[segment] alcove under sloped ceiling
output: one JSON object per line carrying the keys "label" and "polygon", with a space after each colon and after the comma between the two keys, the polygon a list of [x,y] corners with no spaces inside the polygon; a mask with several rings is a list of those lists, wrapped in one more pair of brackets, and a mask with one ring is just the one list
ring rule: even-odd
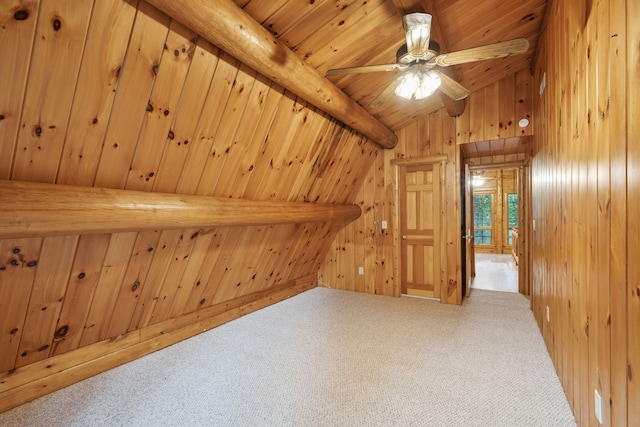
{"label": "alcove under sloped ceiling", "polygon": [[[450,51],[521,37],[532,45],[527,54],[456,67],[455,76],[475,94],[506,79],[506,97],[530,91],[529,74],[546,0],[527,0],[508,8],[498,2],[392,1],[292,1],[250,0],[220,1],[214,8],[233,24],[249,18],[265,32],[243,36],[278,41],[283,57],[271,57],[269,67],[287,66],[281,59],[298,55],[297,68],[320,79],[312,97],[295,74],[258,72],[229,53],[226,41],[237,49],[244,42],[235,37],[247,28],[239,23],[236,32],[222,34],[219,48],[198,32],[184,16],[174,19],[163,11],[170,2],[162,0],[9,0],[0,6],[0,193],[0,349],[0,410],[4,410],[318,285],[317,274],[340,228],[361,214],[356,200],[373,165],[389,156],[381,147],[393,147],[415,123],[446,106],[439,94],[418,104],[394,98],[374,110],[368,104],[393,79],[393,72],[324,79],[327,69],[394,61],[397,48],[403,43],[402,12],[416,7],[430,9],[441,48]],[[510,101],[506,115],[515,118],[518,106]],[[502,126],[514,138],[516,129],[506,122]]]}

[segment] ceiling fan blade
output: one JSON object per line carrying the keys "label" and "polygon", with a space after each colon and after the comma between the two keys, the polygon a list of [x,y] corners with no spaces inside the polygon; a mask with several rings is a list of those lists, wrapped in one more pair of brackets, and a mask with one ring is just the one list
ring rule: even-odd
{"label": "ceiling fan blade", "polygon": [[445,74],[437,70],[431,70],[430,72],[438,75],[441,80],[441,84],[439,90],[444,94],[450,98],[456,101],[466,98],[471,92],[455,80],[451,78]]}
{"label": "ceiling fan blade", "polygon": [[389,99],[394,93],[401,81],[400,76],[391,82],[369,105],[371,108],[375,108],[381,105]]}
{"label": "ceiling fan blade", "polygon": [[501,42],[439,55],[430,62],[440,66],[448,66],[484,60],[504,57],[512,55],[525,53],[529,47],[529,42],[523,38]]}
{"label": "ceiling fan blade", "polygon": [[325,76],[331,76],[349,74],[367,73],[374,72],[386,72],[390,71],[403,70],[409,66],[405,64],[383,64],[381,65],[371,65],[354,67],[344,68],[331,69],[326,72]]}

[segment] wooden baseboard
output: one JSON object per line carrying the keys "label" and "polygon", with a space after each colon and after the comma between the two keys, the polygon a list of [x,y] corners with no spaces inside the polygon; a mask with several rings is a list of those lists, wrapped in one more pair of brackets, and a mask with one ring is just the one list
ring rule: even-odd
{"label": "wooden baseboard", "polygon": [[317,276],[313,274],[264,291],[257,292],[212,306],[189,314],[103,341],[4,373],[0,374],[0,413],[75,383],[151,353],[250,313],[306,291],[317,286]]}

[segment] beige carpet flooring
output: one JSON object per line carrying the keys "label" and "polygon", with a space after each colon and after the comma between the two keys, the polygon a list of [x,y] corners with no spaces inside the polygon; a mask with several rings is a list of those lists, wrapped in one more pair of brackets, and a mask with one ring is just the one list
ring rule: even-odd
{"label": "beige carpet flooring", "polygon": [[7,426],[403,426],[572,426],[576,424],[526,300],[520,294],[476,290],[461,308],[423,299],[381,297],[319,287],[123,366],[104,373],[0,415],[0,425]]}

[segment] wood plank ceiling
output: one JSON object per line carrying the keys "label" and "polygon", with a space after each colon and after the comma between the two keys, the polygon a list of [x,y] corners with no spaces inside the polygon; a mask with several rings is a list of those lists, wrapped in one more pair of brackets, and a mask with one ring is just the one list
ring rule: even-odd
{"label": "wood plank ceiling", "polygon": [[[506,2],[502,0],[422,0],[418,1],[386,0],[306,0],[233,0],[244,10],[290,48],[323,74],[329,69],[374,64],[395,63],[395,52],[404,42],[401,10],[423,10],[433,15],[432,35],[441,32],[441,40],[432,37],[450,52],[521,37],[526,38],[531,46],[526,54],[455,66],[451,69],[461,83],[473,92],[516,72],[531,67],[543,22],[547,0],[521,0]],[[408,101],[395,96],[381,106],[371,109],[368,104],[397,76],[396,72],[373,73],[330,77],[331,81],[391,129],[397,131],[422,116],[442,107],[443,103],[439,94],[420,101]]]}

